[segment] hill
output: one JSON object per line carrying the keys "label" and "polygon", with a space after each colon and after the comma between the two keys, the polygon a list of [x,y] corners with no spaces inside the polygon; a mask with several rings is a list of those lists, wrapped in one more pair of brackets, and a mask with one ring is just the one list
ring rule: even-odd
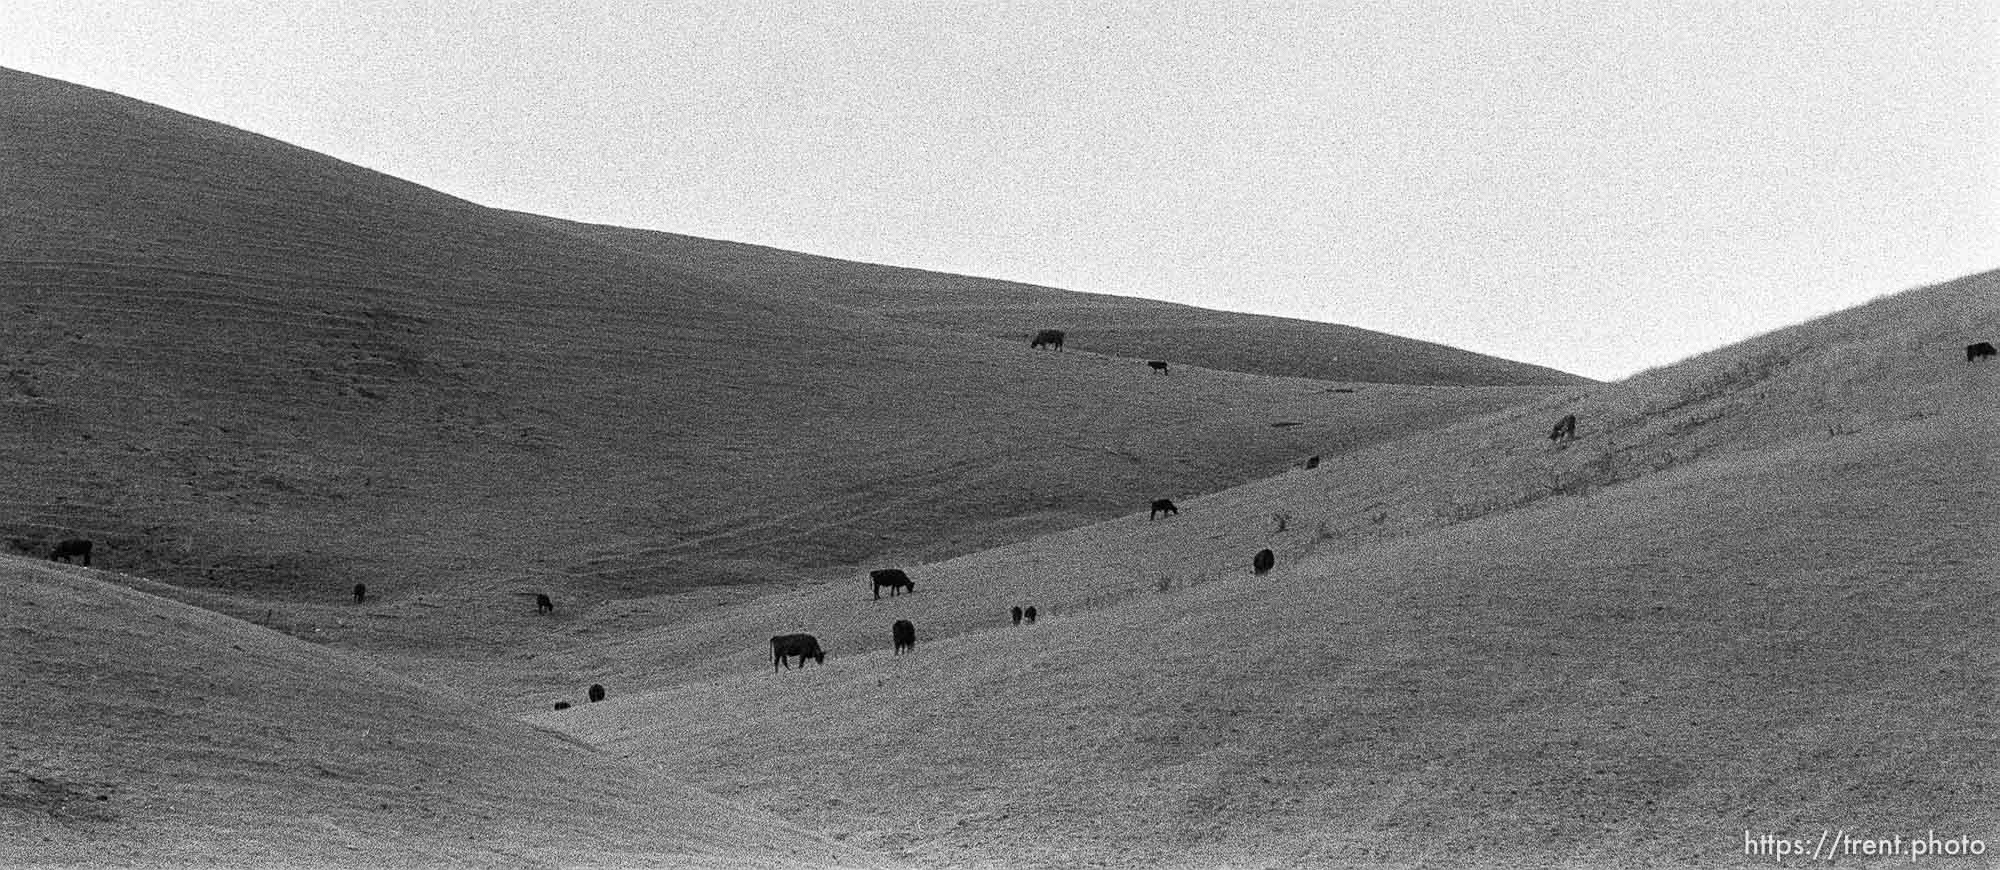
{"label": "hill", "polygon": [[687,867],[894,866],[884,860],[806,835],[779,818],[672,783],[551,733],[487,711],[319,646],[100,580],[91,572],[0,555],[0,580],[10,592],[0,619],[0,656],[10,664],[0,695],[5,757],[0,767],[0,863],[9,866],[625,867],[645,865]]}
{"label": "hill", "polygon": [[[20,447],[0,456],[0,539],[29,554],[74,533],[97,540],[103,564],[241,598],[306,607],[342,601],[355,581],[420,614],[505,608],[511,594],[548,590],[567,605],[727,585],[766,586],[851,572],[865,564],[942,558],[1118,515],[1154,497],[1211,491],[1278,471],[1310,454],[1331,455],[1549,393],[1547,373],[1525,373],[1515,388],[1333,383],[1180,365],[1160,379],[1137,360],[1086,352],[1047,353],[946,325],[923,327],[809,286],[749,279],[731,259],[671,258],[518,214],[488,209],[293,146],[125,98],[13,71],[0,71],[0,343],[0,432]],[[882,270],[815,260],[825,280],[859,294]],[[1233,316],[1177,309],[1189,340]],[[931,280],[905,270],[873,292],[879,303]],[[962,303],[1001,284],[932,277]],[[1439,352],[1480,377],[1523,369]],[[1294,326],[1299,345],[1344,331]],[[1384,350],[1417,345],[1380,336]]]}
{"label": "hill", "polygon": [[[878,602],[849,587],[769,596],[676,627],[569,648],[568,667],[605,675],[618,697],[570,717],[527,717],[754,806],[791,806],[805,794],[831,796],[801,816],[809,827],[925,864],[963,866],[1691,866],[1745,866],[1744,830],[1813,842],[1825,827],[1864,837],[1993,837],[2000,762],[1992,710],[2000,708],[2000,539],[1991,516],[2000,433],[1992,403],[2000,367],[1962,361],[1963,344],[2000,332],[2000,272],[1892,296],[1613,385],[1351,452],[1341,462],[1189,500],[1171,521],[1129,517],[915,569],[919,593]],[[773,674],[759,637],[793,629],[817,632],[831,650],[826,666]],[[890,655],[887,622],[901,617],[921,628],[915,656]],[[1564,411],[1583,418],[1578,441],[1552,446],[1546,425]],[[1034,627],[1009,626],[1004,608],[1029,602],[1049,614]],[[1263,545],[1280,553],[1274,573],[1253,578],[1248,555]],[[755,734],[791,727],[786,752],[766,752]],[[1273,532],[1271,512],[1293,513],[1288,532]]]}
{"label": "hill", "polygon": [[1066,330],[1066,348],[1244,373],[1334,381],[1463,386],[1577,386],[1589,380],[1551,369],[1358,328],[1275,317],[1216,311],[1154,300],[1072,291],[998,280],[855,262],[755,245],[668,233],[521,215],[539,223],[683,268],[701,269],[751,286],[798,294],[903,324],[1021,343],[1045,327]]}

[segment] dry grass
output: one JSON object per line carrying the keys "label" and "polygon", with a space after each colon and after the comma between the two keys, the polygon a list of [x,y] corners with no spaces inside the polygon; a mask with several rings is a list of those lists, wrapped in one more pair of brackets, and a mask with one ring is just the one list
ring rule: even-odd
{"label": "dry grass", "polygon": [[[884,605],[843,587],[754,601],[572,658],[631,687],[615,704],[540,720],[730,795],[773,807],[812,793],[833,796],[814,813],[816,828],[928,864],[979,866],[1549,865],[1737,865],[1743,829],[1801,832],[1846,824],[1992,835],[2000,655],[1991,643],[2000,613],[1992,503],[2000,435],[1990,403],[2000,371],[1951,359],[1958,320],[1976,334],[2000,331],[1993,274],[1913,292],[1802,330],[1869,336],[1901,328],[1940,333],[1924,351],[1864,358],[1828,339],[1755,376],[1696,381],[1714,392],[1690,396],[1676,371],[1540,408],[1512,411],[1358,452],[1311,474],[1289,474],[1192,500],[1171,520],[1124,519],[914,569],[926,593]],[[1543,438],[1550,409],[1603,406],[1656,392],[1664,382],[1679,395],[1558,449]],[[834,652],[827,669],[773,676],[758,666],[758,630],[816,630]],[[1270,508],[1353,517],[1351,525],[1288,538],[1269,532]],[[886,624],[911,617],[924,635],[918,657],[889,658]],[[1008,603],[1037,602],[1054,617],[1031,629],[1005,625]],[[1848,383],[1836,403],[1794,392],[1798,377]],[[1479,509],[1443,518],[1417,510],[1441,491]],[[1260,544],[1280,552],[1280,568],[1253,579],[1246,558]],[[1851,419],[1855,434],[1828,440],[1814,414]],[[1590,486],[1544,484],[1549,467]],[[1867,390],[1833,360],[1873,373]],[[1724,353],[1698,363],[1744,370]]]}
{"label": "dry grass", "polygon": [[20,866],[339,867],[495,867],[658,866],[716,867],[889,866],[886,862],[807,835],[779,818],[672,783],[601,753],[306,642],[104,582],[87,572],[0,555],[0,578],[11,592],[0,618],[0,652],[10,671],[0,690],[0,864]]}
{"label": "dry grass", "polygon": [[[1541,395],[1550,388],[1383,385],[1336,396],[1323,381],[1244,375],[1227,353],[1149,381],[1140,360],[1093,352],[1088,323],[1067,324],[1081,345],[1056,355],[998,335],[1045,325],[1052,300],[1101,312],[1155,335],[1153,351],[1236,322],[1235,315],[770,252],[805,264],[775,271],[742,268],[719,243],[690,257],[672,236],[627,230],[611,245],[569,225],[488,209],[280,143],[115,96],[0,70],[0,214],[8,239],[0,260],[0,434],[18,446],[0,456],[0,536],[38,554],[50,538],[80,533],[98,540],[104,564],[289,606],[338,601],[357,580],[394,602],[439,595],[492,602],[518,590],[547,589],[569,603],[727,585],[769,586],[851,570],[865,562],[938,559],[1115,516],[1159,494],[1210,491],[1266,475],[1308,453],[1335,453]],[[1243,357],[1363,341],[1364,355],[1401,360],[1410,383],[1573,383],[1532,367],[1333,326],[1280,322],[1285,328],[1238,335]],[[990,301],[994,335],[946,322],[879,302],[888,298]]]}
{"label": "dry grass", "polygon": [[[1159,307],[489,211],[246,134],[77,88],[0,72],[0,104],[22,136],[0,138],[2,433],[5,534],[32,547],[69,528],[103,541],[110,566],[146,566],[181,584],[0,560],[20,602],[0,618],[0,652],[25,675],[5,687],[0,853],[7,863],[430,863],[430,857],[493,865],[909,862],[922,866],[1740,866],[1742,832],[1849,827],[1996,836],[1999,593],[1993,505],[2000,365],[1963,363],[1963,344],[2000,333],[2000,272],[1908,292],[1609,386],[1449,388],[1272,378],[1259,367],[1358,365],[1310,358],[1310,335],[1241,349],[1194,335],[1245,326]],[[799,629],[821,636],[828,664],[772,675],[765,639]],[[1013,339],[1058,313],[1105,328],[1058,356]],[[1467,376],[1462,356],[1371,344],[1411,380]],[[1182,339],[1214,366],[1175,364],[1173,378],[1147,378],[1126,352]],[[905,566],[919,591],[874,601],[863,567]],[[890,656],[890,622],[918,625],[917,654]],[[1183,510],[1156,522],[1131,512],[1164,495]],[[1565,412],[1582,421],[1573,443],[1544,437]],[[596,682],[612,699],[556,713]],[[1279,566],[1253,577],[1249,556],[1266,546]],[[1010,625],[1015,605],[1039,607],[1037,626]],[[535,590],[555,592],[556,613],[534,613]],[[356,578],[380,598],[345,604]]]}
{"label": "dry grass", "polygon": [[[810,827],[931,866],[1453,866],[1471,864],[1735,865],[1742,830],[1809,831],[1824,824],[1991,834],[2000,819],[1993,807],[2000,600],[1991,520],[1967,508],[1992,501],[1996,439],[1988,415],[1911,421],[1831,445],[1796,445],[1711,461],[1583,498],[1565,499],[1368,547],[1303,557],[1262,578],[1218,577],[1172,594],[1061,608],[1033,629],[1002,626],[998,600],[1038,597],[1054,583],[1107,582],[1084,570],[1051,579],[1045,566],[1083,562],[1082,549],[1133,552],[1133,523],[1099,527],[1086,541],[1039,540],[980,558],[980,585],[884,606],[772,607],[767,625],[818,630],[833,641],[828,667],[774,676],[757,665],[748,642],[725,670],[698,673],[627,659],[623,683],[660,686],[587,710],[530,717],[719,793],[771,808],[800,804]],[[913,618],[927,633],[916,657],[893,658],[880,648],[895,617]],[[1202,561],[1213,545],[1151,540],[1163,560]]]}

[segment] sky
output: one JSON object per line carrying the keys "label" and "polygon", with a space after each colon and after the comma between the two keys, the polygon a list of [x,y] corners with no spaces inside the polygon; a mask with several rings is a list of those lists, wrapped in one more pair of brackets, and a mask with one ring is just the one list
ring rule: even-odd
{"label": "sky", "polygon": [[781,247],[843,258],[1354,325],[1610,380],[1907,288],[2000,267],[2000,2],[1248,2],[681,2],[321,2],[9,0],[0,4],[0,65],[97,87],[260,133],[493,207]]}

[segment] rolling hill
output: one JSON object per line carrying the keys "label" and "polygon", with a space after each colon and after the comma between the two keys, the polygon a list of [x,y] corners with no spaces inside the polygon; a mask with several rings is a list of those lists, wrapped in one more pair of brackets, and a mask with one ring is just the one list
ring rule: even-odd
{"label": "rolling hill", "polygon": [[314,644],[107,582],[88,571],[0,555],[9,604],[0,615],[0,649],[10,673],[0,684],[0,862],[10,867],[48,866],[261,867],[631,867],[887,867],[895,864],[805,834],[782,819],[670,782],[588,748]]}
{"label": "rolling hill", "polygon": [[[29,553],[74,530],[105,543],[108,573],[1,555],[0,653],[23,677],[0,683],[0,864],[649,866],[1753,866],[1744,833],[1994,836],[2000,829],[2000,538],[1994,523],[2000,365],[1964,361],[1963,345],[2000,334],[2000,271],[1912,290],[1605,386],[1386,337],[494,211],[254,135],[96,91],[0,70],[0,438],[0,532]],[[826,664],[773,673],[766,638],[813,631],[830,650]],[[905,566],[917,592],[874,600],[860,569]],[[1061,354],[1026,349],[1025,333],[1055,324],[1075,337]],[[890,653],[890,621],[919,625],[915,655]],[[1181,503],[1166,520],[1135,514],[1158,495]],[[1574,412],[1577,440],[1551,443],[1549,424]],[[556,711],[598,682],[610,700]],[[1016,628],[1006,609],[1031,603],[1044,618]],[[1252,576],[1251,553],[1275,550],[1277,569]],[[554,591],[546,616],[521,595]]]}
{"label": "rolling hill", "polygon": [[543,224],[684,268],[701,268],[752,286],[794,292],[899,323],[1025,343],[1040,328],[1061,328],[1069,333],[1066,347],[1123,357],[1150,358],[1218,370],[1332,381],[1464,386],[1579,385],[1590,381],[1563,372],[1357,328],[1266,316],[1214,311],[1178,304],[855,262],[742,243],[524,215]]}
{"label": "rolling hill", "polygon": [[[876,602],[854,587],[769,596],[684,625],[568,649],[568,665],[620,688],[606,705],[528,718],[750,804],[775,808],[820,794],[807,826],[924,864],[943,866],[1746,866],[1744,830],[1815,839],[1823,826],[1868,835],[1993,836],[2000,775],[1999,535],[1989,511],[1999,480],[1998,367],[1961,360],[1964,342],[2000,331],[2000,272],[1897,295],[1542,407],[1510,410],[1353,453],[1336,463],[1189,500],[1173,520],[1123,519],[921,567],[918,594]],[[832,651],[826,667],[772,674],[759,634],[814,630]],[[891,656],[887,627],[897,617],[921,627],[915,656]],[[1577,442],[1551,446],[1545,424],[1567,408],[1585,420]],[[1008,625],[1006,606],[1036,602],[1049,616],[1031,628]],[[1274,573],[1253,578],[1248,555],[1262,545],[1280,553]],[[763,745],[764,730],[799,722],[780,753]],[[1273,532],[1271,512],[1292,512],[1291,531]]]}
{"label": "rolling hill", "polygon": [[[1543,395],[1577,378],[1387,336],[1307,323],[1260,328],[1254,353],[1172,353],[1179,333],[1191,349],[1240,327],[1240,316],[760,251],[786,267],[759,267],[720,242],[695,250],[662,233],[619,234],[489,209],[293,146],[121,97],[13,71],[0,71],[0,372],[0,426],[15,448],[0,457],[0,539],[30,554],[71,533],[98,540],[105,564],[255,601],[338,602],[355,581],[392,600],[490,609],[530,589],[583,603],[726,585],[781,585],[890,560],[938,559],[1118,515],[1153,497],[1212,491],[1286,467]],[[1344,367],[1290,371],[1390,377],[1357,357],[1402,358],[1405,383],[1341,383],[1248,374],[1251,356],[1298,360],[1338,344]],[[1071,326],[1083,352],[1034,353],[1011,336],[1065,309],[1113,312]],[[967,311],[931,324],[912,311],[926,300],[966,305],[990,295],[1011,322],[974,330]],[[1187,362],[1158,379],[1127,351]]]}

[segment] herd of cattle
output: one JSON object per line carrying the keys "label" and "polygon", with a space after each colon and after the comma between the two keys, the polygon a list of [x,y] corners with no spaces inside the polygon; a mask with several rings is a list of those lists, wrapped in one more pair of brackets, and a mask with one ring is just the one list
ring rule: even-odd
{"label": "herd of cattle", "polygon": [[[790,659],[797,658],[801,669],[808,658],[823,665],[826,653],[814,634],[795,633],[773,636],[770,641],[774,671],[791,668]],[[879,601],[883,587],[889,589],[891,598],[915,591],[915,584],[905,570],[892,568],[869,571],[873,597]],[[94,544],[89,539],[69,538],[55,542],[47,558],[53,561],[79,562],[89,567]],[[914,651],[917,636],[913,622],[898,618],[890,628],[895,655]],[[1567,414],[1554,425],[1548,437],[1550,441],[1565,442],[1576,439],[1578,420],[1574,414]],[[1035,333],[1030,348],[1051,347],[1060,352],[1066,335],[1062,330],[1047,329]],[[1981,341],[1965,346],[1965,358],[1968,363],[2000,356],[1991,342]],[[1161,498],[1151,502],[1148,520],[1178,515],[1179,509],[1170,499]],[[1274,552],[1267,548],[1252,556],[1252,573],[1262,576],[1275,566]],[[1011,607],[1013,625],[1033,624],[1039,615],[1036,607]],[[535,593],[537,613],[552,613],[554,604],[547,593]],[[365,603],[368,592],[366,585],[357,583],[351,591],[355,604]],[[587,693],[590,703],[602,701],[606,691],[601,684],[593,684]],[[1169,364],[1154,359],[1147,365],[1164,375]],[[1304,464],[1307,469],[1317,468],[1319,457],[1313,456]],[[554,705],[559,710],[571,707],[564,701]]]}
{"label": "herd of cattle", "polygon": [[[823,665],[826,652],[815,635],[804,633],[774,635],[770,640],[773,671],[792,669],[791,659],[798,658],[801,670],[808,659]],[[886,568],[870,570],[869,579],[873,600],[880,600],[884,588],[888,588],[891,599],[905,592],[915,593],[915,583],[904,569]],[[913,652],[916,644],[916,629],[909,619],[898,619],[892,624],[891,631],[894,654]],[[1034,625],[1040,615],[1037,606],[1011,606],[1010,616],[1013,625]],[[1257,552],[1252,559],[1253,574],[1263,575],[1275,566],[1275,554],[1267,548]],[[1169,499],[1159,499],[1152,502],[1149,521],[1163,515],[1170,516],[1178,514],[1178,508]]]}
{"label": "herd of cattle", "polygon": [[[797,656],[802,669],[807,658],[823,665],[825,653],[817,638],[810,634],[785,634],[771,637],[773,671],[791,668],[790,659]],[[886,586],[892,598],[904,592],[915,593],[915,584],[904,569],[872,569],[869,578],[874,599],[879,600]],[[908,619],[899,619],[891,626],[895,654],[915,651],[915,626]],[[1577,439],[1578,418],[1572,413],[1564,415],[1552,428],[1547,439],[1560,443]],[[1050,347],[1060,351],[1065,337],[1062,330],[1042,330],[1033,337],[1030,348]],[[1252,557],[1252,572],[1257,575],[1264,575],[1275,567],[1275,553],[1266,547]],[[1176,516],[1180,510],[1172,500],[1163,498],[1151,502],[1148,520]],[[1996,356],[1992,343],[1980,342],[1965,347],[1967,362]],[[1013,625],[1033,624],[1038,616],[1036,607],[1013,606],[1011,612]],[[1168,363],[1154,359],[1147,365],[1162,374],[1167,374]],[[1318,468],[1320,456],[1312,456],[1305,462],[1305,469]]]}
{"label": "herd of cattle", "polygon": [[[799,667],[803,668],[807,659],[824,665],[825,652],[816,635],[802,633],[775,635],[770,640],[774,673],[782,667],[788,670],[792,668],[790,658],[799,658]],[[903,569],[873,569],[869,576],[874,600],[880,600],[882,588],[888,587],[892,598],[903,592],[915,592],[915,584]],[[894,655],[915,651],[916,629],[909,619],[898,619],[892,624],[891,631]],[[1024,607],[1016,605],[1011,608],[1011,617],[1013,625],[1034,624],[1039,616],[1038,608],[1032,605]],[[1271,559],[1269,549],[1259,553],[1260,567],[1257,573],[1268,570]]]}

